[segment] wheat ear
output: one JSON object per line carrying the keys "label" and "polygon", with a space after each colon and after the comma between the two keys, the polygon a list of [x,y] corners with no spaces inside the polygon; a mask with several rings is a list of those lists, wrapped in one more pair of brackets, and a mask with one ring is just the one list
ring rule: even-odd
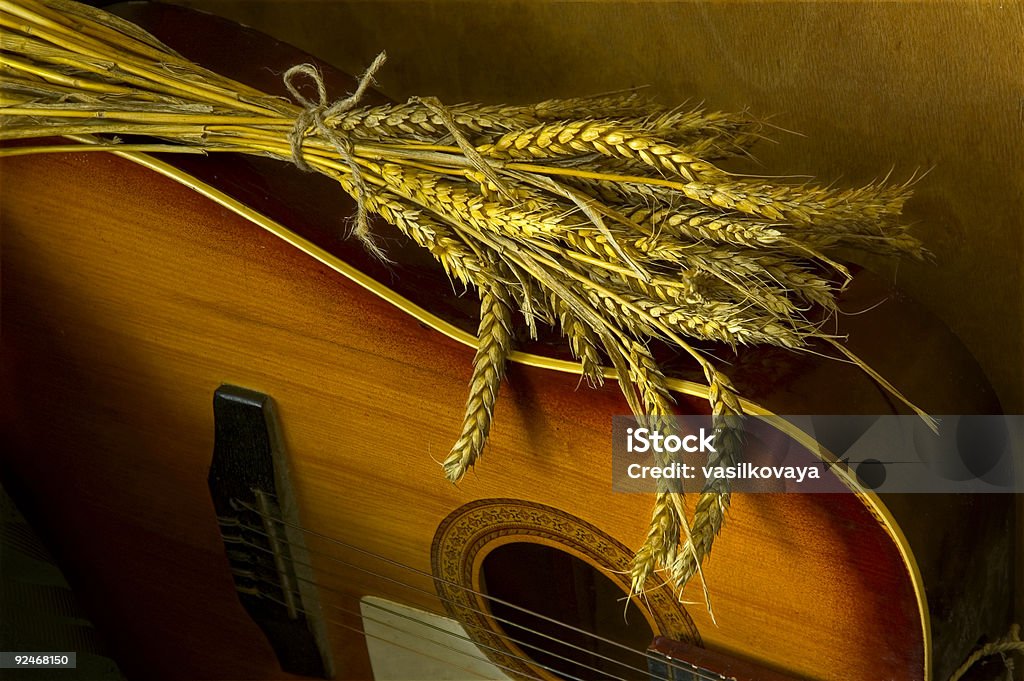
{"label": "wheat ear", "polygon": [[[729,481],[723,477],[709,480],[697,501],[690,533],[685,542],[682,550],[678,552],[669,567],[669,572],[674,585],[680,592],[695,574],[700,572],[703,561],[710,553],[714,540],[722,529],[731,499]],[[741,434],[742,410],[737,393],[728,378],[716,370],[709,364],[703,364],[709,387],[709,401],[711,405],[714,428],[715,455],[709,457],[708,466],[733,466],[741,457],[743,443]]]}
{"label": "wheat ear", "polygon": [[481,290],[481,307],[477,350],[474,360],[473,370],[461,434],[443,464],[447,478],[456,483],[478,459],[482,453],[489,433],[493,412],[512,342],[511,300],[507,290],[498,284]]}

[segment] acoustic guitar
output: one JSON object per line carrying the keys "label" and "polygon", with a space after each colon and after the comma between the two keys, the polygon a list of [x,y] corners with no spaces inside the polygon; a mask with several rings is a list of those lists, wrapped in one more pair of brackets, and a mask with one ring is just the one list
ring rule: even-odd
{"label": "acoustic guitar", "polygon": [[[92,154],[5,158],[2,173],[3,289],[2,471],[4,482],[43,532],[127,677],[134,679],[438,678],[915,681],[945,678],[983,634],[1003,631],[1008,620],[1011,501],[998,495],[878,498],[832,467],[851,493],[737,495],[704,573],[714,608],[713,622],[694,584],[679,598],[653,577],[644,598],[627,599],[629,559],[646,534],[652,497],[611,491],[611,417],[629,412],[614,383],[590,389],[555,341],[523,344],[509,367],[486,456],[457,487],[446,482],[439,465],[458,432],[472,357],[474,294],[457,291],[427,257],[379,224],[392,265],[381,265],[341,236],[353,206],[330,181],[261,159]],[[998,413],[999,408],[973,360],[941,324],[867,273],[861,273],[842,302],[844,309],[875,309],[843,320],[854,350],[931,413]],[[891,413],[897,408],[857,369],[812,356],[764,352],[738,357],[731,372],[744,395],[775,413]],[[125,14],[198,63],[270,91],[282,91],[276,73],[310,58],[260,34],[196,12],[157,5],[131,5]],[[680,412],[703,413],[705,401],[680,360],[674,385]],[[330,92],[345,93],[353,81],[325,66]]]}

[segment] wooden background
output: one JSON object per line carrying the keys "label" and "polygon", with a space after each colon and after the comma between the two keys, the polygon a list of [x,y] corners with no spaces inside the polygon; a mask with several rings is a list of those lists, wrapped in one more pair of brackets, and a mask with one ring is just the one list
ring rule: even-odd
{"label": "wooden background", "polygon": [[390,59],[378,78],[380,90],[399,100],[414,94],[438,96],[443,101],[519,102],[645,86],[665,104],[690,100],[726,110],[747,109],[801,135],[773,132],[777,144],[761,144],[749,172],[810,175],[826,183],[861,184],[891,173],[896,181],[922,175],[906,215],[937,258],[931,264],[871,262],[946,322],[981,362],[1008,413],[1024,413],[1024,351],[1022,347],[1024,204],[1024,4],[1019,2],[909,3],[706,3],[558,2],[421,0],[359,1],[182,0],[186,4],[238,20],[294,44],[350,72],[358,73],[384,48]]}

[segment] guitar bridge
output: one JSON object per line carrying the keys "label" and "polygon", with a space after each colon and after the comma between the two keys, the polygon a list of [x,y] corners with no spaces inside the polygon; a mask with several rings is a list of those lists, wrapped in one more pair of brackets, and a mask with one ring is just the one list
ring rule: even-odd
{"label": "guitar bridge", "polygon": [[293,497],[288,482],[288,473],[271,398],[261,393],[232,386],[222,386],[214,393],[215,444],[208,482],[230,567],[241,604],[267,637],[284,671],[314,677],[332,678],[333,670],[325,635],[325,628]]}

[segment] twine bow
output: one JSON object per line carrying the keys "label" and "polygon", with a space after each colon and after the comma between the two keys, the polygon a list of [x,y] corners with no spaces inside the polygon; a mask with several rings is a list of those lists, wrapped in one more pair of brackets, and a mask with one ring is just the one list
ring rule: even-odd
{"label": "twine bow", "polygon": [[[386,60],[386,53],[381,51],[359,80],[356,90],[347,97],[330,103],[328,99],[323,77],[317,68],[311,64],[302,64],[291,67],[284,73],[284,83],[295,102],[303,107],[288,137],[293,161],[301,169],[308,172],[313,170],[305,161],[302,150],[303,141],[312,131],[329,142],[351,170],[357,208],[353,232],[370,252],[382,260],[387,260],[383,252],[375,242],[370,232],[366,206],[368,190],[354,155],[353,146],[349,138],[326,124],[326,120],[350,110],[356,106],[373,80],[374,75]],[[306,76],[315,82],[318,100],[314,101],[307,98],[296,88],[295,81],[298,76]]]}

